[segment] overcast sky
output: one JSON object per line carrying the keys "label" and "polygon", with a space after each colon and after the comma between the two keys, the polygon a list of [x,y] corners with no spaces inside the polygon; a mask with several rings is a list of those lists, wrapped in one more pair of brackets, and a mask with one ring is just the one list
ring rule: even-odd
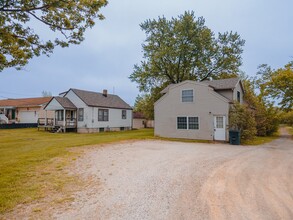
{"label": "overcast sky", "polygon": [[145,39],[145,35],[138,25],[150,18],[156,18],[163,15],[168,18],[176,17],[188,10],[194,10],[197,17],[202,16],[206,19],[206,24],[214,33],[229,31],[237,32],[246,42],[244,49],[242,70],[247,74],[253,76],[257,71],[258,65],[265,63],[275,68],[280,68],[293,59],[293,0],[244,0],[240,1],[230,0],[159,0],[135,0],[109,0],[109,4],[101,10],[107,20],[98,21],[93,29],[87,30],[85,41],[80,45],[76,45],[63,49],[57,48],[49,58],[45,56],[33,58],[23,70],[19,71],[12,68],[0,72],[0,99],[9,98],[38,97],[42,95],[42,91],[48,91],[56,95],[71,88],[75,88],[100,92],[104,89],[108,89],[109,93],[114,93],[118,95],[132,106],[139,92],[136,84],[131,82],[128,78],[133,71],[133,65],[142,61],[142,50],[141,45]]}

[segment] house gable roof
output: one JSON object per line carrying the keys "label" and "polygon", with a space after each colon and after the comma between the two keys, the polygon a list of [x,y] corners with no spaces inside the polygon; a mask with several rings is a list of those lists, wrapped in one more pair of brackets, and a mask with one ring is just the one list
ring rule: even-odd
{"label": "house gable roof", "polygon": [[47,103],[51,100],[51,97],[39,97],[35,98],[28,98],[14,99],[10,99],[0,100],[0,106],[3,107],[7,106],[12,107],[32,107],[41,106]]}
{"label": "house gable roof", "polygon": [[[47,110],[49,105],[52,109],[52,106],[50,106],[53,100],[56,100],[60,105],[60,106],[55,106],[54,105],[53,109],[56,110],[56,108],[57,107],[57,109],[61,107],[64,109],[77,109],[77,108],[69,99],[65,97],[61,97],[57,96],[58,97],[52,97],[50,101],[45,105],[44,109]],[[52,110],[51,108],[50,110]]]}
{"label": "house gable roof", "polygon": [[216,90],[220,90],[233,89],[236,87],[240,80],[240,78],[227,78],[229,79],[212,80],[208,80],[201,82],[204,83],[210,86]]}
{"label": "house gable roof", "polygon": [[86,91],[77,89],[69,89],[72,91],[87,105],[89,106],[100,107],[110,108],[123,109],[132,109],[126,102],[122,100],[119,96],[111,94],[107,94],[107,96],[105,96],[101,93],[94,92],[90,91]]}

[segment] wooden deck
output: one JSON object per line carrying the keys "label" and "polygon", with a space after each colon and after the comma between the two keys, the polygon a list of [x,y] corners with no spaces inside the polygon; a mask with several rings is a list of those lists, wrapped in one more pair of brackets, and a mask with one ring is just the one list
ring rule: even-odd
{"label": "wooden deck", "polygon": [[66,118],[66,119],[62,121],[58,121],[57,119],[51,118],[39,118],[38,121],[38,130],[40,129],[44,129],[45,131],[60,132],[65,132],[69,130],[76,130],[77,128],[77,120],[74,118]]}

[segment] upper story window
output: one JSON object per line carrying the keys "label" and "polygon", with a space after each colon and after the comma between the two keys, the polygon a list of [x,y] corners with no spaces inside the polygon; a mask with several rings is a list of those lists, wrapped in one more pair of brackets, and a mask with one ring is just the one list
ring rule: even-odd
{"label": "upper story window", "polygon": [[240,91],[237,91],[237,101],[240,102],[241,101],[241,97],[240,99],[241,95]]}
{"label": "upper story window", "polygon": [[122,119],[126,119],[127,117],[126,110],[122,110]]}
{"label": "upper story window", "polygon": [[99,109],[98,112],[98,121],[109,121],[109,110],[107,109]]}
{"label": "upper story window", "polygon": [[193,102],[193,90],[182,90],[182,102]]}

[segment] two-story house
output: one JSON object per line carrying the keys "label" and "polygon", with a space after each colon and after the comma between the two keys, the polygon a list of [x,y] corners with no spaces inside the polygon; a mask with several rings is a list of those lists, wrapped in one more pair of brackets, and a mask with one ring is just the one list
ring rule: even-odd
{"label": "two-story house", "polygon": [[210,140],[216,140],[225,141],[229,140],[229,120],[229,110],[230,104],[237,101],[243,104],[243,98],[244,90],[240,78],[231,78],[229,79],[215,80],[199,82],[189,80],[176,84],[172,84],[165,88],[162,92],[164,95],[156,102],[154,107],[155,111],[155,135],[163,137]]}

